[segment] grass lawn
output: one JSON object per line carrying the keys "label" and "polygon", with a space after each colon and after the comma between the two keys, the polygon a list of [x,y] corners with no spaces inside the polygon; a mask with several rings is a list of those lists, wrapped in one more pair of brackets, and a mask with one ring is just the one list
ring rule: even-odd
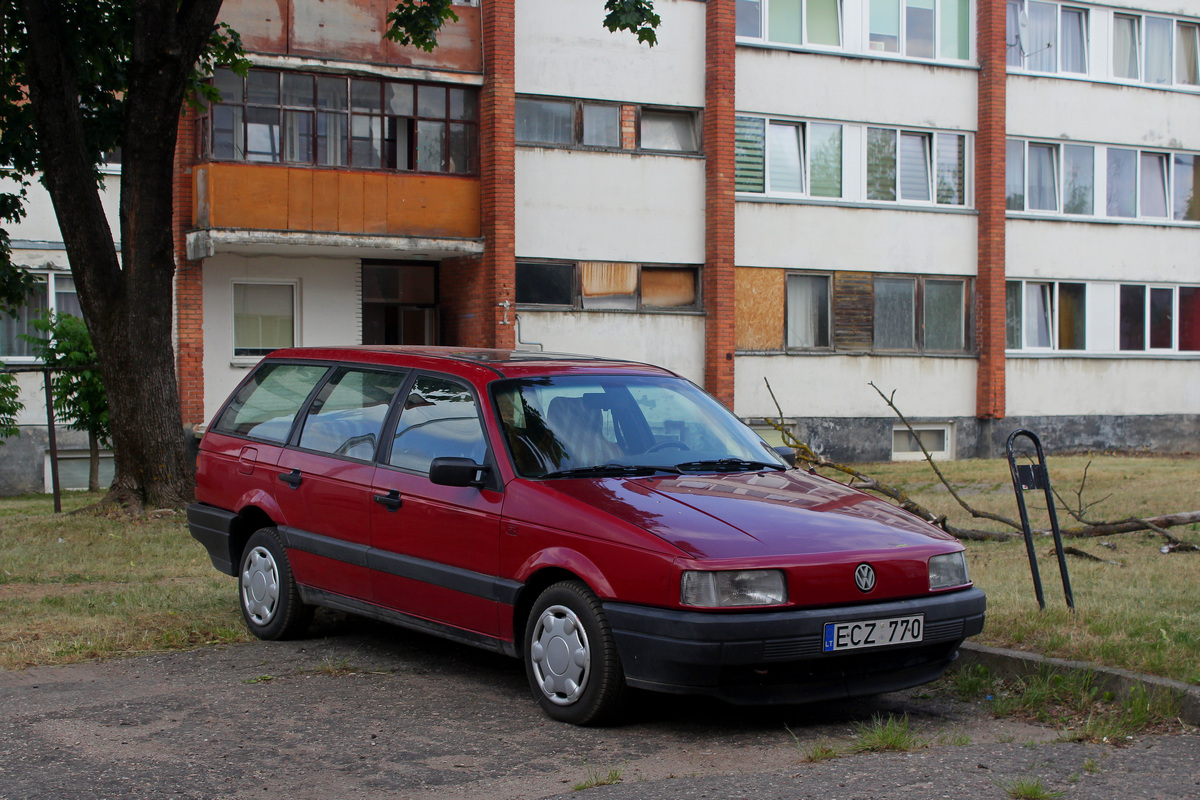
{"label": "grass lawn", "polygon": [[[0,498],[0,667],[8,669],[248,640],[235,600],[234,579],[214,571],[202,547],[189,537],[181,514],[163,514],[135,519],[53,514],[49,495]],[[1067,542],[1105,560],[1097,562],[1067,557],[1078,610],[1067,612],[1050,536],[1039,537],[1037,547],[1048,609],[1038,611],[1023,542],[967,542],[970,577],[989,594],[987,627],[977,641],[1121,667],[1200,684],[1200,615],[1192,592],[1200,582],[1200,553],[1161,554],[1161,536],[1139,533]],[[1091,518],[1112,519],[1200,509],[1200,458],[1180,459],[1098,456],[1092,458],[1082,502],[1101,501],[1088,512]],[[1006,460],[948,462],[942,467],[969,503],[1016,519],[1017,512]],[[914,499],[963,527],[1003,529],[994,523],[970,520],[923,463],[860,465],[863,472],[906,489]],[[1055,487],[1073,505],[1089,457],[1050,457],[1049,472]],[[98,496],[69,492],[63,508],[68,512],[96,501]],[[1027,503],[1039,509],[1032,523],[1046,527],[1041,493],[1027,493]],[[1195,526],[1171,531],[1179,539],[1200,544],[1200,530]],[[1063,527],[1075,524],[1060,510]]]}

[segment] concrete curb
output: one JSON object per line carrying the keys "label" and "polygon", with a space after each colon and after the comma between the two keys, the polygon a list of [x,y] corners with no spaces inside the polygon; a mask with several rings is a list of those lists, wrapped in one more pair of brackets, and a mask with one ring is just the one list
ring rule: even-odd
{"label": "concrete curb", "polygon": [[1200,726],[1200,687],[1169,679],[1135,673],[1124,669],[1100,666],[1091,663],[1047,657],[1043,655],[965,642],[959,649],[959,657],[954,667],[959,669],[979,663],[987,666],[992,673],[1000,677],[1025,677],[1043,668],[1050,668],[1067,671],[1091,672],[1095,677],[1098,687],[1121,698],[1125,698],[1136,685],[1151,693],[1166,691],[1180,696],[1179,720],[1191,726]]}

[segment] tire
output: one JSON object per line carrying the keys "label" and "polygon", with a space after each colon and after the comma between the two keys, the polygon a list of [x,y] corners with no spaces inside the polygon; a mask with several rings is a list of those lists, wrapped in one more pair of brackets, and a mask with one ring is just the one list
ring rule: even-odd
{"label": "tire", "polygon": [[617,648],[599,600],[587,586],[578,581],[566,581],[551,585],[536,600],[530,612],[525,630],[524,648],[526,672],[532,692],[545,713],[556,720],[578,725],[595,725],[610,721],[616,716],[623,703],[627,689]]}
{"label": "tire", "polygon": [[259,639],[276,640],[294,638],[302,634],[312,619],[313,608],[301,602],[284,547],[275,528],[264,528],[254,533],[248,541],[242,555],[238,578],[239,605],[249,630]]}

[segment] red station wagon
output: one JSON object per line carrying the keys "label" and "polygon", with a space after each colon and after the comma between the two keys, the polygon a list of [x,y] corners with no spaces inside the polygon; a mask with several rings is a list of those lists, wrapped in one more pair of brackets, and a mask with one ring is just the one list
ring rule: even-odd
{"label": "red station wagon", "polygon": [[713,695],[737,703],[790,703],[892,691],[934,680],[947,668],[964,638],[982,631],[986,600],[969,581],[961,543],[903,510],[831,480],[794,468],[713,397],[668,370],[641,364],[559,354],[425,347],[340,347],[280,349],[263,360],[219,410],[199,446],[196,497],[187,522],[218,570],[237,577],[242,614],[255,636],[275,640],[302,634],[316,605],[363,615],[522,658],[539,705],[554,719],[585,725],[613,716],[628,688]]}

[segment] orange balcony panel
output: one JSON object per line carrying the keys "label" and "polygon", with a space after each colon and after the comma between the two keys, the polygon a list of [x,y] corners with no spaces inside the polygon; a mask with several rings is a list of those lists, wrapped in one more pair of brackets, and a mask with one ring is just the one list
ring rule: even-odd
{"label": "orange balcony panel", "polygon": [[195,227],[206,228],[357,233],[380,235],[449,237],[474,239],[480,236],[480,181],[475,177],[338,170],[256,164],[210,163],[199,165],[195,171]]}

